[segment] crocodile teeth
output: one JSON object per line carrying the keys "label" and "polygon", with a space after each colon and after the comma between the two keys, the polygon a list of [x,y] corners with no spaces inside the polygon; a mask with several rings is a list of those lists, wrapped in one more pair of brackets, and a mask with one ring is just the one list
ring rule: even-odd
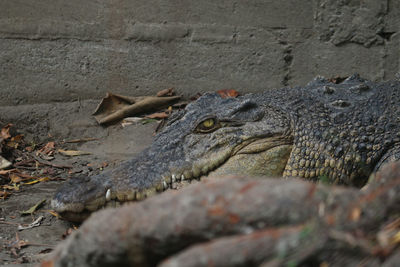
{"label": "crocodile teeth", "polygon": [[199,177],[201,175],[201,171],[199,167],[198,166],[194,166],[192,170],[193,176],[194,177]]}
{"label": "crocodile teeth", "polygon": [[111,199],[111,191],[109,188],[106,193],[106,200],[108,203]]}
{"label": "crocodile teeth", "polygon": [[202,171],[201,169],[202,174],[206,175],[209,171],[209,168],[206,164],[202,169]]}
{"label": "crocodile teeth", "polygon": [[141,200],[145,199],[146,197],[145,193],[143,192],[137,191],[136,194],[136,200],[140,201]]}
{"label": "crocodile teeth", "polygon": [[121,193],[117,193],[117,198],[119,202],[123,202],[127,200],[126,198],[126,194],[123,192],[119,192]]}
{"label": "crocodile teeth", "polygon": [[128,201],[132,201],[135,200],[135,196],[136,192],[134,191],[130,191],[129,193],[128,191],[126,198]]}
{"label": "crocodile teeth", "polygon": [[175,174],[172,174],[172,178],[170,179],[172,179],[172,183],[176,182],[176,178]]}
{"label": "crocodile teeth", "polygon": [[168,185],[166,181],[163,181],[163,188],[165,191],[168,187]]}
{"label": "crocodile teeth", "polygon": [[156,195],[156,189],[154,188],[150,188],[146,190],[145,195],[146,197],[150,197]]}
{"label": "crocodile teeth", "polygon": [[172,179],[171,176],[166,176],[165,178],[164,176],[164,181],[169,184],[170,184]]}
{"label": "crocodile teeth", "polygon": [[185,180],[185,177],[182,173],[181,178],[182,181]]}
{"label": "crocodile teeth", "polygon": [[192,177],[192,175],[190,171],[184,171],[183,176],[184,174],[185,179],[191,179]]}
{"label": "crocodile teeth", "polygon": [[157,192],[161,192],[164,191],[164,187],[163,183],[158,183],[155,187]]}

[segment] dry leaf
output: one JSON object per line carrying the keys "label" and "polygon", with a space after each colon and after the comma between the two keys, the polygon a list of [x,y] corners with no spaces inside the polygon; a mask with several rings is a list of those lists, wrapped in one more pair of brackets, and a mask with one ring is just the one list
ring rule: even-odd
{"label": "dry leaf", "polygon": [[[33,222],[26,226],[19,225],[17,229],[20,231],[24,230],[29,229],[40,226],[41,222],[44,218],[45,217],[41,216],[39,217]],[[26,245],[28,245],[28,242],[26,242]]]}
{"label": "dry leaf", "polygon": [[10,138],[11,136],[9,132],[11,127],[14,125],[10,123],[8,124],[2,128],[0,133],[2,138],[5,139]]}
{"label": "dry leaf", "polygon": [[40,153],[49,154],[53,153],[54,151],[55,146],[55,142],[48,142],[44,147],[39,150]]}
{"label": "dry leaf", "polygon": [[14,173],[13,172],[10,176],[10,179],[12,183],[18,183],[24,180],[23,178],[18,175]]}
{"label": "dry leaf", "polygon": [[37,183],[52,180],[48,177],[43,177],[29,182],[23,183],[27,185],[35,184]]}
{"label": "dry leaf", "polygon": [[38,202],[33,206],[27,210],[25,211],[20,212],[22,216],[23,215],[29,215],[36,211],[41,205],[45,203],[46,199],[44,199]]}
{"label": "dry leaf", "polygon": [[19,145],[19,143],[14,141],[8,141],[6,145],[11,148],[17,149]]}
{"label": "dry leaf", "polygon": [[4,199],[3,200],[7,198],[7,197],[11,194],[6,191],[0,191],[0,199]]}
{"label": "dry leaf", "polygon": [[[23,141],[24,136],[22,133],[11,138],[6,144],[9,147],[14,148],[18,148],[19,144]],[[11,124],[6,125],[1,131],[1,139],[7,139],[11,137],[10,130],[11,126],[14,126]]]}
{"label": "dry leaf", "polygon": [[187,101],[181,101],[177,103],[172,105],[171,107],[177,109],[183,109],[191,102]]}
{"label": "dry leaf", "polygon": [[74,156],[89,155],[93,153],[83,151],[75,150],[67,150],[59,149],[58,152],[66,156]]}
{"label": "dry leaf", "polygon": [[21,142],[23,140],[24,136],[23,134],[18,134],[20,135],[17,135],[11,138],[11,141],[17,142]]}
{"label": "dry leaf", "polygon": [[60,218],[60,215],[56,212],[52,210],[47,211],[52,215],[57,218]]}
{"label": "dry leaf", "polygon": [[102,162],[101,165],[102,168],[104,168],[108,166],[110,164],[107,162]]}
{"label": "dry leaf", "polygon": [[3,189],[12,190],[19,191],[19,185],[15,184],[11,185],[3,185],[2,187]]}
{"label": "dry leaf", "polygon": [[12,172],[15,172],[17,170],[15,169],[10,169],[8,170],[0,170],[0,175],[4,175],[8,174]]}
{"label": "dry leaf", "polygon": [[393,236],[392,241],[395,245],[396,244],[400,243],[400,231],[399,231]]}
{"label": "dry leaf", "polygon": [[174,88],[170,88],[166,89],[159,91],[156,95],[157,97],[172,96],[174,95]]}
{"label": "dry leaf", "polygon": [[98,122],[104,118],[117,111],[127,107],[135,103],[141,99],[143,98],[138,97],[133,97],[125,96],[114,94],[108,92],[104,98],[101,101],[96,108],[96,109],[93,114],[93,115],[96,119]]}
{"label": "dry leaf", "polygon": [[232,89],[221,89],[223,90],[218,90],[217,93],[223,98],[235,98],[240,95],[239,94],[236,90]]}
{"label": "dry leaf", "polygon": [[129,123],[137,123],[143,120],[143,118],[139,117],[126,117],[128,118],[124,118],[122,122]]}
{"label": "dry leaf", "polygon": [[360,219],[361,213],[361,209],[358,207],[356,207],[352,209],[350,215],[350,220],[354,222],[358,221]]}
{"label": "dry leaf", "polygon": [[18,174],[19,176],[24,178],[24,180],[31,179],[35,179],[35,177],[31,176],[30,175],[25,173],[21,173],[19,172]]}
{"label": "dry leaf", "polygon": [[136,124],[142,121],[145,118],[137,117],[126,117],[128,118],[124,118],[121,123],[122,127],[125,127],[129,125]]}
{"label": "dry leaf", "polygon": [[92,141],[99,140],[99,138],[82,138],[80,139],[76,139],[65,141],[63,142],[66,143],[78,143]]}
{"label": "dry leaf", "polygon": [[391,245],[395,245],[399,243],[400,243],[400,218],[393,221],[388,224],[381,230],[377,233],[377,239],[381,247],[386,247]]}
{"label": "dry leaf", "polygon": [[0,157],[0,167],[1,171],[3,169],[5,169],[11,166],[13,164],[1,156]]}
{"label": "dry leaf", "polygon": [[157,112],[159,113],[154,113],[146,116],[146,118],[153,119],[164,119],[169,117],[169,115],[165,112]]}
{"label": "dry leaf", "polygon": [[180,98],[179,96],[165,97],[154,97],[148,96],[146,97],[142,97],[133,104],[123,103],[113,103],[106,105],[102,102],[98,107],[93,115],[99,124],[107,124],[121,120],[124,118],[132,116],[136,114],[141,114],[146,113],[164,108],[164,107],[173,103],[179,100]]}

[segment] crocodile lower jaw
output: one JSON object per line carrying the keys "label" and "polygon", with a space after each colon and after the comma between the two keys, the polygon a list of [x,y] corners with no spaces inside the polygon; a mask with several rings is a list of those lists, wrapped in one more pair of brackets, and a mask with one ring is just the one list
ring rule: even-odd
{"label": "crocodile lower jaw", "polygon": [[[104,200],[104,198],[99,198],[85,205],[81,204],[77,205],[71,204],[64,205],[60,203],[57,203],[57,200],[52,200],[51,206],[54,207],[60,216],[67,221],[80,223],[87,219],[93,212],[101,209],[110,208],[115,208],[127,204],[140,201],[155,194],[152,190],[148,190],[147,194],[134,194],[134,195],[139,197],[131,200],[126,200],[125,196],[123,200],[116,199]],[[192,183],[200,181],[202,177],[206,177],[205,175],[200,178],[194,179],[189,179],[172,182],[170,186],[162,191],[173,190],[177,190],[186,186]],[[122,193],[118,195],[125,194],[126,197],[126,193]],[[61,207],[58,210],[57,207]]]}

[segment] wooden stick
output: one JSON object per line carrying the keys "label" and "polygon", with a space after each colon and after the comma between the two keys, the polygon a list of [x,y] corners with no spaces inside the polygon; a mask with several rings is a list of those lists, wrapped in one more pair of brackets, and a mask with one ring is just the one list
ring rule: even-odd
{"label": "wooden stick", "polygon": [[155,109],[159,109],[176,101],[181,98],[178,96],[174,96],[172,97],[147,97],[140,101],[115,112],[99,120],[99,124],[105,124],[113,122],[138,113],[144,113]]}

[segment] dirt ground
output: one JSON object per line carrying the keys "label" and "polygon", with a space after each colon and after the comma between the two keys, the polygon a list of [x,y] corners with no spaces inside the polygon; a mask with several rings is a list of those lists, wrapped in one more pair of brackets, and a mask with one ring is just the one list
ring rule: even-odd
{"label": "dirt ground", "polygon": [[[61,241],[67,230],[75,227],[70,223],[59,219],[50,213],[50,200],[55,191],[65,180],[74,175],[89,175],[112,167],[124,160],[134,156],[151,143],[157,123],[139,124],[123,127],[119,124],[107,127],[99,126],[91,115],[99,101],[89,101],[66,103],[46,104],[23,106],[0,107],[0,121],[2,126],[12,122],[18,134],[24,134],[25,143],[32,143],[42,146],[51,141],[55,141],[56,149],[88,151],[92,154],[73,157],[69,157],[56,153],[50,163],[56,166],[69,166],[73,168],[50,168],[56,171],[50,176],[61,179],[36,183],[32,185],[21,185],[19,191],[14,191],[4,200],[0,199],[0,265],[15,266],[32,266]],[[33,215],[22,216],[21,212],[29,209],[42,200],[47,200]],[[41,216],[44,218],[39,226],[20,231],[18,229],[18,225],[28,225]],[[86,138],[94,138],[98,140],[74,143],[68,143],[63,141]],[[23,171],[29,172],[29,168]]]}

